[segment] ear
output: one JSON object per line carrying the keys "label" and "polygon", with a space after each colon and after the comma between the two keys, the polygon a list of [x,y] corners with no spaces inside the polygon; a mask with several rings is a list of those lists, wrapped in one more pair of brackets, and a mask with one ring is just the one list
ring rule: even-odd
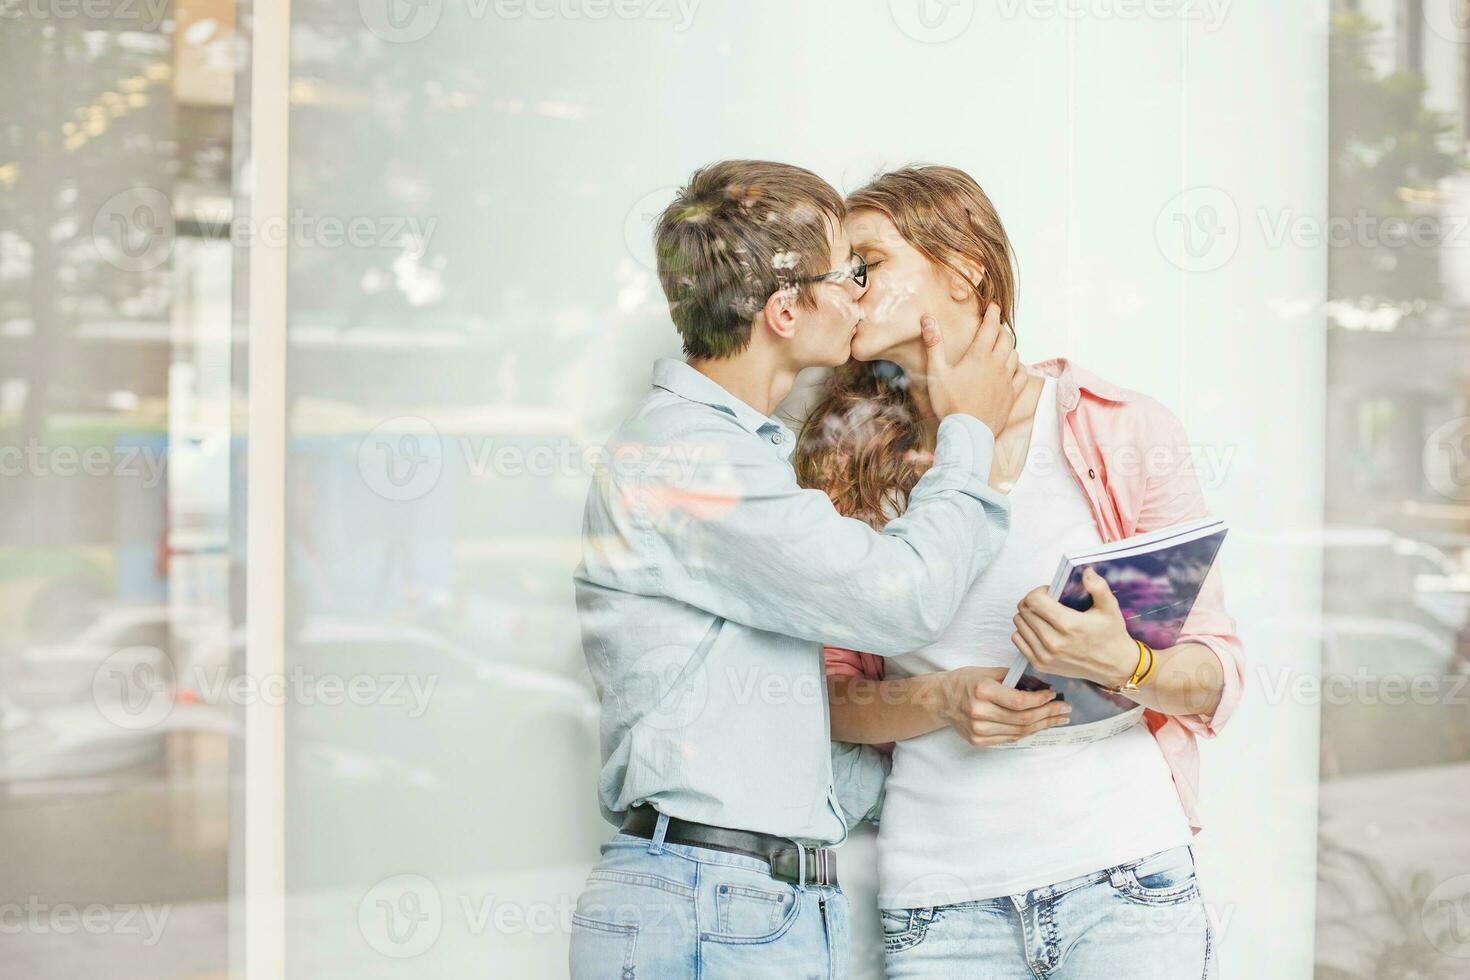
{"label": "ear", "polygon": [[788,340],[794,337],[797,317],[796,304],[797,292],[792,289],[777,289],[767,300],[760,317],[771,332],[779,338]]}
{"label": "ear", "polygon": [[976,298],[985,275],[985,266],[962,260],[955,261],[955,267],[963,276],[951,270],[949,274],[950,295],[952,300],[960,302]]}

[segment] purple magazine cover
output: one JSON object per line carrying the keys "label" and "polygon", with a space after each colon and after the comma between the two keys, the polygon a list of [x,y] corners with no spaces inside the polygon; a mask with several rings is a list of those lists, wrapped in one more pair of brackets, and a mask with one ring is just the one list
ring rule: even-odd
{"label": "purple magazine cover", "polygon": [[[1103,555],[1095,559],[1083,557],[1072,570],[1058,597],[1060,603],[1082,612],[1090,608],[1093,602],[1082,583],[1082,570],[1090,565],[1102,575],[1119,601],[1130,635],[1157,650],[1173,646],[1228,531],[1223,525],[1213,533],[1177,544],[1162,544],[1155,550],[1119,557]],[[1072,706],[1071,721],[1062,730],[1111,718],[1138,707],[1137,702],[1109,692],[1086,680],[1038,672],[1028,664],[1016,686],[1024,691],[1052,687]],[[1127,542],[1114,542],[1117,551]]]}

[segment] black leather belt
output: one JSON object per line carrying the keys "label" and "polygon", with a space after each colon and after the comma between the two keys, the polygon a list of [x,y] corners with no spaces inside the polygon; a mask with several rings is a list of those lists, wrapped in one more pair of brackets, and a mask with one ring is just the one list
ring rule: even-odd
{"label": "black leather belt", "polygon": [[[763,860],[769,864],[771,877],[792,883],[801,883],[799,863],[804,866],[806,884],[838,886],[835,853],[834,849],[804,846],[799,849],[789,840],[766,834],[718,827],[670,817],[664,838],[667,842],[737,853]],[[625,817],[621,829],[623,833],[651,840],[660,814],[650,804],[630,808]]]}

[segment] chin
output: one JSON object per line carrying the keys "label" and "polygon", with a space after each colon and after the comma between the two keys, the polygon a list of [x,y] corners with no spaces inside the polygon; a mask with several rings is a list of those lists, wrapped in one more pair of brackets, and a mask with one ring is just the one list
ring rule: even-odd
{"label": "chin", "polygon": [[886,349],[887,345],[880,347],[871,342],[868,338],[864,337],[861,327],[851,343],[851,358],[860,361],[867,361],[879,359],[879,355]]}
{"label": "chin", "polygon": [[858,335],[854,338],[851,348],[851,359],[864,362],[889,359],[886,357],[897,345],[887,338],[882,341],[875,337],[864,337],[863,331],[859,330]]}

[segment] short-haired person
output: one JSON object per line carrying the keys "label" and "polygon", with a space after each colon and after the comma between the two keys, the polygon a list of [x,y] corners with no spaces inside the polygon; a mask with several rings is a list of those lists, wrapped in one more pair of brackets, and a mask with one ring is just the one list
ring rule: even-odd
{"label": "short-haired person", "polygon": [[[988,486],[994,443],[1026,378],[995,308],[964,352],[950,359],[934,322],[925,317],[927,391],[938,425],[931,466],[909,493],[906,512],[880,531],[838,513],[824,492],[799,487],[789,460],[796,438],[773,414],[803,368],[840,366],[848,361],[867,273],[843,231],[844,202],[829,185],[805,169],[767,161],[723,161],[698,170],[656,224],[658,273],[688,360],[658,360],[649,391],[614,435],[586,503],[583,560],[574,577],[585,655],[602,704],[600,807],[621,831],[605,845],[573,915],[570,959],[573,978],[843,977],[848,963],[847,901],[837,885],[832,847],[848,832],[834,784],[821,642],[894,656],[937,639],[1008,530],[1008,500]],[[1045,693],[1008,691],[995,686],[994,731],[1016,735],[1060,723],[1062,709]],[[870,751],[849,757],[854,766],[881,766]]]}

